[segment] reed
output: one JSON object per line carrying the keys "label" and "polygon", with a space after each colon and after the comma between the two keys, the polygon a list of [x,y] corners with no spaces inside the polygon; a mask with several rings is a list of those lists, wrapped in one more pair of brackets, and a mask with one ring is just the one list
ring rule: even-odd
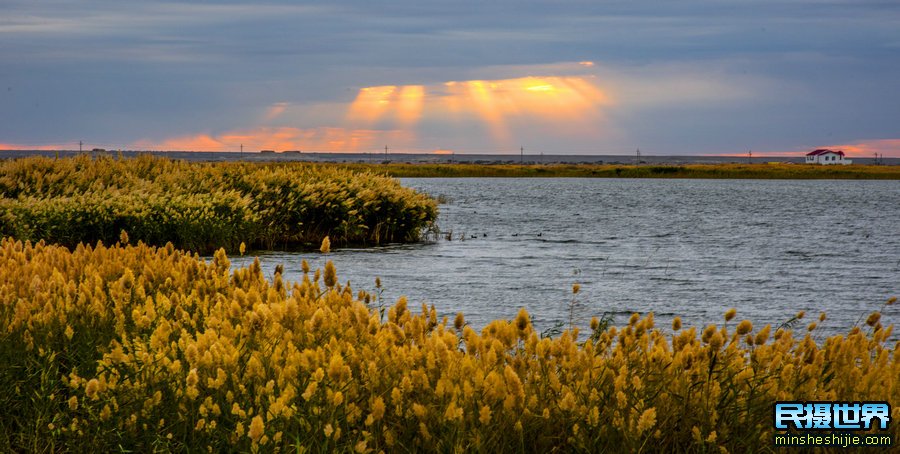
{"label": "reed", "polygon": [[[886,345],[893,326],[883,326],[879,310],[845,335],[814,342],[815,323],[801,330],[756,328],[730,310],[722,322],[701,329],[682,327],[679,318],[664,330],[655,326],[653,315],[633,315],[624,327],[610,327],[604,321],[593,320],[591,336],[580,336],[576,327],[551,338],[540,338],[524,308],[513,320],[496,320],[477,333],[459,313],[452,325],[432,307],[412,308],[403,297],[384,312],[373,306],[378,297],[341,285],[330,262],[324,274],[307,270],[300,282],[286,282],[278,271],[268,279],[257,263],[234,270],[222,249],[209,262],[171,247],[133,246],[124,235],[117,243],[72,248],[4,239],[0,242],[0,376],[0,450],[16,452],[97,451],[356,451],[610,452],[763,451],[771,449],[773,402],[781,400],[830,401],[888,401],[895,421],[900,414],[900,345]],[[900,424],[889,428],[896,440]]]}
{"label": "reed", "polygon": [[391,163],[387,164],[339,164],[343,167],[359,171],[368,171],[401,178],[422,177],[564,177],[587,178],[697,178],[720,179],[880,179],[895,180],[900,179],[900,166],[866,165],[829,166],[794,164],[708,164],[686,165],[629,165],[607,164],[538,164],[534,165],[504,164],[414,164]]}
{"label": "reed", "polygon": [[145,156],[129,159],[79,157],[64,159],[34,157],[0,162],[0,234],[33,241],[42,239],[74,247],[80,242],[113,244],[124,229],[133,240],[161,246],[171,241],[176,247],[210,253],[220,246],[234,251],[242,241],[251,247],[268,249],[317,245],[327,235],[338,245],[351,243],[376,244],[418,240],[421,231],[432,225],[437,215],[437,203],[427,196],[402,187],[394,179],[369,172],[357,172],[334,167],[299,164],[189,163]]}

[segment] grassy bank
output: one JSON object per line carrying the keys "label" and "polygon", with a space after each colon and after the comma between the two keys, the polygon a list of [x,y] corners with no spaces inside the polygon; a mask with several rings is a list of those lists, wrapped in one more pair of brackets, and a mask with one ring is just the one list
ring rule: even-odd
{"label": "grassy bank", "polygon": [[436,202],[426,196],[400,186],[397,181],[385,176],[327,166],[314,166],[303,164],[188,163],[146,156],[130,159],[81,156],[67,159],[31,158],[3,161],[0,166],[0,233],[21,239],[44,240],[73,246],[81,241],[114,243],[123,229],[131,238],[160,246],[172,241],[176,247],[209,252],[220,246],[235,250],[242,241],[252,247],[269,249],[317,244],[326,235],[338,244],[347,243],[374,244],[413,240],[436,219]]}
{"label": "grassy bank", "polygon": [[[286,283],[278,272],[270,279],[262,275],[258,263],[234,271],[222,250],[209,263],[175,249],[120,245],[68,248],[2,239],[0,250],[0,390],[0,451],[208,451],[315,451],[538,452],[561,451],[744,452],[771,449],[773,402],[783,400],[828,401],[888,401],[900,417],[900,347],[884,345],[892,328],[881,326],[878,311],[847,335],[814,342],[815,322],[796,334],[787,329],[755,328],[728,313],[722,323],[701,329],[677,326],[664,330],[655,327],[652,315],[632,317],[627,326],[612,329],[592,320],[589,340],[580,343],[576,332],[565,332],[557,338],[540,338],[524,309],[514,320],[495,320],[478,334],[459,315],[453,323],[439,319],[433,307],[412,308],[402,299],[382,313],[371,296],[340,285],[330,261],[323,271],[307,272],[300,283]],[[896,440],[900,425],[889,427]]]}
{"label": "grassy bank", "polygon": [[722,179],[886,179],[893,180],[900,179],[900,166],[851,165],[845,166],[832,166],[789,164],[751,164],[657,165],[599,165],[591,164],[569,165],[560,164],[544,165],[484,164],[413,164],[391,163],[387,164],[342,164],[343,167],[360,171],[370,171],[397,177],[572,177],[595,178],[699,178]]}

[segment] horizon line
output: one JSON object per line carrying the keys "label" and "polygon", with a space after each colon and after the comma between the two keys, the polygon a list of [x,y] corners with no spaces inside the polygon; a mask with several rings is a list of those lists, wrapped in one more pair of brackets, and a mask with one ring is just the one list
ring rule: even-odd
{"label": "horizon line", "polygon": [[[393,156],[410,155],[439,157],[444,156],[507,156],[511,157],[524,156],[528,157],[575,156],[595,157],[608,156],[636,158],[665,157],[704,157],[747,158],[749,153],[706,153],[698,154],[676,153],[649,154],[641,152],[639,156],[635,153],[598,152],[583,153],[579,152],[551,152],[529,153],[482,151],[465,151],[457,152],[450,150],[426,151],[391,151],[387,153],[380,151],[340,151],[328,150],[324,151],[280,150],[253,150],[249,151],[229,150],[131,149],[112,149],[84,150],[53,148],[11,148],[9,149],[0,149],[0,152],[37,152],[50,153],[54,152],[77,153],[113,153],[117,152],[138,153],[205,153],[240,154],[311,155],[316,154]],[[804,157],[807,151],[772,151],[770,152],[753,152],[751,158],[767,158],[778,157],[783,158]],[[856,156],[864,158],[869,156]]]}

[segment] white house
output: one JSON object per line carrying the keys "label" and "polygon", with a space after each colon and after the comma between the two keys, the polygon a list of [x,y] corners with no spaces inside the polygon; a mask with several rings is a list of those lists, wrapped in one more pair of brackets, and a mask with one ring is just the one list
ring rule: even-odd
{"label": "white house", "polygon": [[835,151],[827,149],[818,149],[806,154],[805,162],[808,164],[834,165],[839,164],[845,165],[853,163],[850,159],[845,159],[845,155],[843,151]]}

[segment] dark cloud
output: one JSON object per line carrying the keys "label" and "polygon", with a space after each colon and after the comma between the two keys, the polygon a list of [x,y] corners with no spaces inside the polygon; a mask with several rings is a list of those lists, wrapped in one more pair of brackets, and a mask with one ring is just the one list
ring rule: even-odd
{"label": "dark cloud", "polygon": [[[900,2],[855,1],[499,1],[327,1],[302,3],[192,2],[24,1],[6,1],[0,27],[0,143],[58,143],[91,137],[107,142],[129,143],[133,140],[237,129],[258,123],[269,105],[286,101],[295,110],[351,102],[360,86],[434,84],[452,80],[510,78],[554,71],[554,63],[594,60],[600,84],[620,90],[618,102],[606,113],[618,133],[608,139],[611,148],[631,148],[632,144],[671,153],[730,151],[746,147],[778,149],[896,136],[896,118],[900,118]],[[540,142],[551,152],[554,143],[590,151],[594,142],[549,138]],[[448,138],[459,134],[431,121],[423,129]],[[696,96],[673,96],[665,90],[685,91]],[[471,148],[491,148],[491,143],[470,143]]]}

